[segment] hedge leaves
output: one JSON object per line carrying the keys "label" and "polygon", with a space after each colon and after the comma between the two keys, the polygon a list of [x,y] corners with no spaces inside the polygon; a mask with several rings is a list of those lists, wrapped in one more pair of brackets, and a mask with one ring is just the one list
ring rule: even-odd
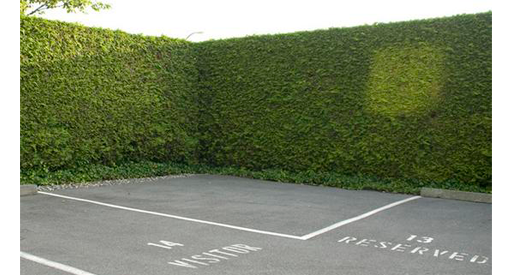
{"label": "hedge leaves", "polygon": [[162,37],[149,37],[35,18],[21,18],[21,169],[70,169],[85,164],[113,165],[134,161],[166,161],[235,167],[254,170],[276,169],[286,171],[319,173],[330,172],[344,175],[417,180],[421,182],[439,182],[454,181],[476,186],[490,186],[492,181],[492,71],[492,17],[489,13],[348,28],[247,37],[194,43]]}

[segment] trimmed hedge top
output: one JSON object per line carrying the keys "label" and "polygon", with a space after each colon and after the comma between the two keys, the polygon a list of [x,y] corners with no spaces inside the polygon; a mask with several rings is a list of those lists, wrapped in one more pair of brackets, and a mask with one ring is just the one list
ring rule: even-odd
{"label": "trimmed hedge top", "polygon": [[492,175],[491,147],[492,87],[492,17],[489,13],[348,28],[247,37],[194,43],[166,38],[147,37],[35,18],[21,18],[21,169],[62,169],[88,163],[110,164],[142,160],[160,161],[197,162],[218,166],[233,166],[252,169],[281,169],[291,171],[333,172],[348,175],[363,175],[437,182],[451,180],[490,187]]}

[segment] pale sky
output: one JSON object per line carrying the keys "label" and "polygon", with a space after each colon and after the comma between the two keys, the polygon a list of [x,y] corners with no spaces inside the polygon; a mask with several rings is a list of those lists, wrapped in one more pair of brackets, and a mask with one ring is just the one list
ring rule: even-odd
{"label": "pale sky", "polygon": [[344,1],[312,0],[308,1],[296,0],[291,1],[285,0],[232,1],[228,0],[142,0],[102,0],[102,2],[112,4],[112,9],[98,12],[91,11],[86,14],[69,14],[62,10],[51,10],[41,17],[71,22],[78,22],[87,26],[95,26],[113,29],[118,29],[131,33],[139,33],[158,36],[163,35],[178,38],[185,38],[193,32],[203,32],[192,35],[189,40],[194,41],[244,36],[256,34],[266,34],[283,33],[306,30],[324,29],[332,27],[345,27],[382,22],[391,22],[448,16],[457,14],[485,12],[491,10],[491,1],[479,0],[411,0],[407,1],[387,0],[356,0]]}

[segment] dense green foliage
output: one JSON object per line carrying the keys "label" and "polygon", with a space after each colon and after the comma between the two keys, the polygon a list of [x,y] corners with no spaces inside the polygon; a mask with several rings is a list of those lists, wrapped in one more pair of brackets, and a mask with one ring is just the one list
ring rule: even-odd
{"label": "dense green foliage", "polygon": [[491,140],[492,89],[491,54],[492,13],[485,13],[428,20],[231,39],[192,43],[175,39],[148,37],[34,18],[21,18],[21,182],[43,184],[186,173],[228,174],[280,181],[309,183],[349,188],[415,193],[422,187],[433,187],[490,192],[492,179]]}
{"label": "dense green foliage", "polygon": [[439,182],[453,180],[475,185],[491,186],[491,69],[492,17],[490,13],[445,18],[287,34],[259,36],[198,43],[198,64],[201,88],[202,112],[200,125],[202,159],[209,164],[243,167],[254,170],[276,168],[292,171],[334,172],[349,175],[363,175]]}
{"label": "dense green foliage", "polygon": [[191,43],[163,37],[155,38],[96,28],[90,28],[73,24],[34,18],[21,17],[21,62],[20,66],[21,82],[21,169],[55,170],[73,167],[89,163],[112,164],[128,161],[141,161],[145,160],[195,162],[197,119],[196,89],[197,71]]}

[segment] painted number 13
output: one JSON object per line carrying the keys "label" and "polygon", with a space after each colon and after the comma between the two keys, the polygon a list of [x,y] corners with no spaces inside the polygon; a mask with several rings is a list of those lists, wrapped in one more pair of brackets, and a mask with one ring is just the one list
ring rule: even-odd
{"label": "painted number 13", "polygon": [[408,241],[412,241],[416,239],[417,242],[422,243],[431,243],[434,239],[435,238],[424,236],[419,237],[416,235],[410,235],[410,237],[406,240]]}

